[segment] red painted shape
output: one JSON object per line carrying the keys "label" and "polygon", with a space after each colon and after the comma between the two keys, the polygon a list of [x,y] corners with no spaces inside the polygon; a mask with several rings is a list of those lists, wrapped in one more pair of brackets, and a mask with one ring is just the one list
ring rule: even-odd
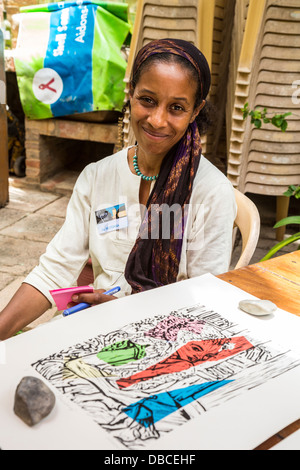
{"label": "red painted shape", "polygon": [[116,382],[120,389],[128,387],[132,385],[158,376],[180,372],[203,363],[211,361],[218,361],[229,357],[253,347],[253,345],[243,336],[239,337],[213,339],[198,341],[192,341],[188,343],[180,348],[167,358],[151,366],[144,370],[126,378],[120,379]]}

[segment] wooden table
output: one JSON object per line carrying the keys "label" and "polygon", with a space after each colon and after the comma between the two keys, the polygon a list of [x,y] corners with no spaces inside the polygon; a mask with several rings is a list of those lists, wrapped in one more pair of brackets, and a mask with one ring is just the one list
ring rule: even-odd
{"label": "wooden table", "polygon": [[[253,295],[261,299],[265,299],[270,300],[275,303],[277,307],[294,314],[300,316],[300,249],[298,251],[270,259],[270,260],[258,263],[217,276],[221,279],[236,286]],[[300,428],[300,419],[293,423],[260,445],[256,450],[267,450],[269,449]]]}
{"label": "wooden table", "polygon": [[274,258],[264,262],[258,263],[217,276],[221,279],[232,284],[261,299],[268,299],[275,303],[277,307],[300,316],[300,250]]}

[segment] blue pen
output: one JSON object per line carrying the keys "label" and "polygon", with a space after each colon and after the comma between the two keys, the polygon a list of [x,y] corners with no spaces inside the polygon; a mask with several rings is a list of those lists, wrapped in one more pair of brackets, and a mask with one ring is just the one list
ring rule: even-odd
{"label": "blue pen", "polygon": [[[64,317],[85,309],[91,306],[91,304],[87,303],[80,303],[63,311],[63,315]],[[119,292],[121,288],[118,286],[117,286],[103,293],[103,294],[108,295],[113,295],[118,292]]]}

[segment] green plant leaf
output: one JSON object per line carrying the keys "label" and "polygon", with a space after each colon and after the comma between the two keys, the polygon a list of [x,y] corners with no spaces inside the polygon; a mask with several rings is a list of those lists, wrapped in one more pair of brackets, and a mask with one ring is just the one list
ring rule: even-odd
{"label": "green plant leaf", "polygon": [[254,123],[255,127],[259,129],[260,128],[261,128],[262,123],[260,119],[255,119],[253,123]]}
{"label": "green plant leaf", "polygon": [[245,104],[243,108],[241,108],[241,110],[243,113],[243,119],[246,119],[249,114],[249,111],[248,102],[246,103]]}
{"label": "green plant leaf", "polygon": [[288,113],[280,114],[276,114],[272,117],[271,121],[273,125],[281,129],[283,133],[284,132],[285,132],[288,126],[288,123],[285,118],[292,113],[290,113],[290,112]]}
{"label": "green plant leaf", "polygon": [[300,232],[297,232],[297,233],[278,243],[270,250],[269,251],[260,261],[265,261],[269,259],[277,252],[282,248],[298,240],[300,240]]}
{"label": "green plant leaf", "polygon": [[296,199],[300,199],[300,186],[297,187],[299,188],[296,188],[294,195]]}
{"label": "green plant leaf", "polygon": [[274,228],[276,228],[289,224],[300,224],[300,216],[289,216],[277,222],[274,226]]}
{"label": "green plant leaf", "polygon": [[287,191],[283,193],[284,195],[289,197],[292,196],[297,189],[297,187],[293,185],[291,185],[289,186]]}
{"label": "green plant leaf", "polygon": [[262,117],[261,112],[259,109],[256,109],[254,110],[249,113],[253,118],[254,120],[259,119],[263,118]]}
{"label": "green plant leaf", "polygon": [[276,114],[271,118],[266,117],[268,111],[265,107],[262,111],[258,108],[251,110],[249,108],[249,103],[247,102],[241,110],[243,113],[243,117],[244,121],[249,115],[251,118],[251,123],[259,129],[262,125],[262,119],[265,124],[272,123],[275,127],[280,128],[282,132],[285,132],[288,126],[288,121],[287,123],[286,117],[292,114],[291,112],[280,114]]}
{"label": "green plant leaf", "polygon": [[287,191],[283,193],[286,196],[291,197],[289,196],[294,196],[296,199],[300,199],[300,185],[296,186],[294,185],[290,185],[287,190]]}

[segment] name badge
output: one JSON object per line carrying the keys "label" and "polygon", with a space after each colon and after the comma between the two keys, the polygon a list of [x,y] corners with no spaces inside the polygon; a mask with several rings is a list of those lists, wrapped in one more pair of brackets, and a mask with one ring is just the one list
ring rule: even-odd
{"label": "name badge", "polygon": [[107,233],[113,231],[122,229],[128,227],[128,221],[126,209],[125,204],[121,204],[99,210],[95,212],[97,227],[99,234]]}

